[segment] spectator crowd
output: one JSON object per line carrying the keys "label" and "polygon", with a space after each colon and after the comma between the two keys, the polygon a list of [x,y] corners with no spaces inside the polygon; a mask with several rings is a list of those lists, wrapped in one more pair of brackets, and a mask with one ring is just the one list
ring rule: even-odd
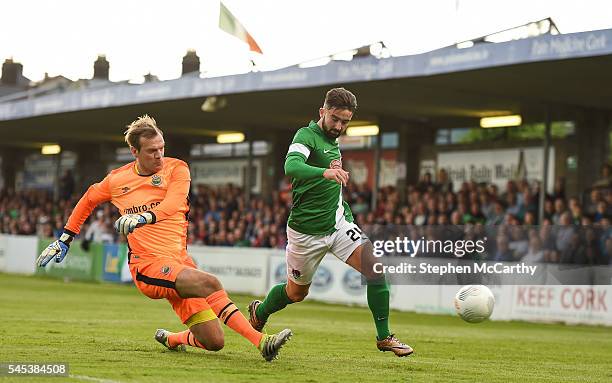
{"label": "spectator crowd", "polygon": [[[430,174],[425,174],[417,184],[408,186],[403,193],[393,187],[384,187],[378,190],[376,208],[371,210],[372,191],[364,185],[349,184],[343,190],[345,199],[350,205],[357,222],[371,238],[401,236],[431,239],[469,239],[488,238],[485,258],[490,260],[590,264],[609,264],[612,251],[612,181],[610,168],[605,166],[601,177],[583,197],[566,196],[563,180],[557,180],[553,193],[545,195],[543,222],[538,222],[539,186],[525,181],[509,181],[503,192],[494,184],[463,183],[456,188],[442,169],[434,182]],[[190,196],[188,243],[199,245],[285,248],[286,242],[286,224],[291,205],[291,194],[288,188],[275,192],[268,198],[252,196],[248,201],[242,189],[232,185],[217,187],[195,185]],[[0,232],[17,235],[37,235],[43,237],[59,237],[67,219],[80,196],[73,194],[54,202],[49,192],[40,190],[14,191],[2,189],[0,193]],[[112,228],[120,213],[109,203],[98,207],[86,222],[81,232],[81,239],[110,243],[123,241]]]}

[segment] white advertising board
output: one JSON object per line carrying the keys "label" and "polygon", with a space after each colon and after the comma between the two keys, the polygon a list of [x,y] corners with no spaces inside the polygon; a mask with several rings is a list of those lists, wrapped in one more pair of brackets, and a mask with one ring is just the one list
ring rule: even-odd
{"label": "white advertising board", "polygon": [[[480,150],[445,152],[438,153],[437,161],[438,169],[443,168],[447,170],[449,177],[455,185],[457,191],[463,181],[471,181],[492,183],[498,186],[500,190],[504,191],[508,181],[516,178],[518,174],[522,174],[521,178],[526,178],[531,181],[536,180],[541,181],[543,177],[543,166],[544,152],[543,148],[518,148],[514,149]],[[549,192],[554,186],[554,148],[550,148],[548,176],[548,182]],[[523,161],[524,167],[520,166],[521,150],[523,154]]]}
{"label": "white advertising board", "polygon": [[250,249],[229,247],[189,246],[188,251],[189,255],[193,258],[198,268],[213,274],[217,276],[226,290],[235,293],[241,293],[261,296],[267,294],[267,287],[268,259],[271,249]]}
{"label": "white advertising board", "polygon": [[[190,168],[192,185],[202,184],[212,186],[221,186],[231,184],[243,187],[245,186],[246,174],[248,161],[245,159],[240,160],[218,160],[194,161],[190,163]],[[262,178],[261,163],[261,159],[253,159],[252,164],[253,168],[250,175],[252,184],[252,192],[257,193],[261,193],[261,182]]]}
{"label": "white advertising board", "polygon": [[6,264],[7,244],[8,238],[9,236],[4,234],[0,234],[0,271],[6,272]]}
{"label": "white advertising board", "polygon": [[35,236],[24,236],[0,234],[0,270],[9,273],[25,274],[30,275],[35,273],[36,268],[35,263],[38,247],[38,238]]}
{"label": "white advertising board", "polygon": [[567,323],[576,323],[612,325],[612,285],[577,285],[571,286],[555,285],[553,286],[505,286],[509,288],[513,288],[510,318],[529,321],[559,321]]}

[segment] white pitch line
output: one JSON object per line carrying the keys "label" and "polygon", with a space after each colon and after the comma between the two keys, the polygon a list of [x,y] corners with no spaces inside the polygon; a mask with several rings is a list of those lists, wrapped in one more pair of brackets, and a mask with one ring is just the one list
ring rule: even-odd
{"label": "white pitch line", "polygon": [[81,375],[74,375],[70,374],[69,377],[71,378],[89,381],[100,383],[121,383],[121,382],[113,380],[93,377]]}

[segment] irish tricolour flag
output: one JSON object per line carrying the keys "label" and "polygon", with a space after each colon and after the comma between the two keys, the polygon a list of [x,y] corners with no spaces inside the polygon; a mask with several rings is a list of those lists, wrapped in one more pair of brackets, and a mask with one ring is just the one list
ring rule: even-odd
{"label": "irish tricolour flag", "polygon": [[249,45],[251,51],[257,52],[262,54],[262,50],[240,22],[236,18],[224,5],[225,4],[221,3],[220,4],[219,27],[226,32],[236,37],[245,42]]}

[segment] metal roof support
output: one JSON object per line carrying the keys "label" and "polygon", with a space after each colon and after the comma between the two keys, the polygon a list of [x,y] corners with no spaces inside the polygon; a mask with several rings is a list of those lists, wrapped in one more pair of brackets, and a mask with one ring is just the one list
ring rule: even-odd
{"label": "metal roof support", "polygon": [[545,114],[545,130],[543,146],[544,146],[544,154],[543,163],[542,180],[540,186],[538,209],[538,222],[540,225],[543,223],[544,215],[544,204],[548,187],[549,154],[550,150],[551,142],[551,114],[550,107],[547,107]]}
{"label": "metal roof support", "polygon": [[377,207],[378,190],[380,185],[380,172],[381,166],[380,161],[382,145],[383,126],[381,124],[378,135],[376,137],[376,142],[374,154],[373,175],[373,189],[371,195],[371,211],[375,211]]}
{"label": "metal roof support", "polygon": [[252,189],[251,191],[251,185],[253,177],[252,172],[253,166],[252,143],[252,135],[249,130],[246,131],[247,149],[247,169],[245,173],[245,202],[248,204],[250,201]]}

